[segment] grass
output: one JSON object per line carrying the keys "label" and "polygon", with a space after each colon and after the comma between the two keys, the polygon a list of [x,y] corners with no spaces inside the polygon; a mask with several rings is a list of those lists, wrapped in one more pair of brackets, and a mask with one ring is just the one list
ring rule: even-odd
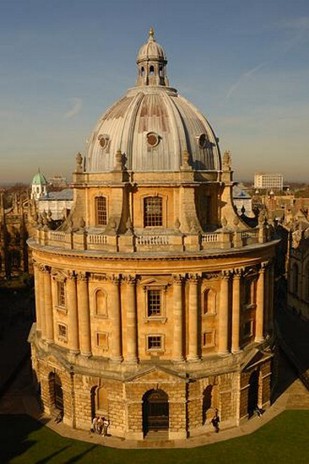
{"label": "grass", "polygon": [[63,438],[26,415],[0,415],[0,462],[14,464],[22,463],[29,464],[61,464],[78,463],[117,464],[205,464],[259,464],[263,462],[267,463],[302,464],[309,462],[309,444],[308,440],[309,426],[309,410],[290,410],[284,412],[262,427],[256,432],[250,435],[196,448],[186,449],[152,449],[124,450],[109,448],[84,442]]}

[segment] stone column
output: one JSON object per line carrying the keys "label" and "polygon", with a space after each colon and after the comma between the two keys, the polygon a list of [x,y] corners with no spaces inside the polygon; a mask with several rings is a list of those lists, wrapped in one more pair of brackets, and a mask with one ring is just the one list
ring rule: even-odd
{"label": "stone column", "polygon": [[257,283],[257,295],[256,318],[256,325],[255,342],[262,342],[264,339],[264,299],[265,277],[265,271],[266,263],[261,263],[261,266]]}
{"label": "stone column", "polygon": [[70,272],[66,281],[66,295],[67,299],[68,319],[68,346],[70,350],[73,354],[79,353],[79,343],[78,322],[77,299],[76,276],[73,272]]}
{"label": "stone column", "polygon": [[273,262],[270,266],[268,274],[268,286],[269,292],[267,296],[269,302],[268,313],[268,328],[271,334],[273,331],[273,327],[274,319],[273,321],[274,315],[273,313],[274,309],[274,265]]}
{"label": "stone column", "polygon": [[[137,363],[137,326],[136,303],[136,297],[135,293],[136,287],[136,278],[132,276],[126,276],[125,279],[127,283],[127,298],[125,303],[126,307],[127,334],[126,342],[127,348],[127,352],[126,359],[128,362]],[[120,351],[120,347],[115,347],[115,351]],[[121,356],[119,354],[115,356]],[[119,316],[116,317],[119,319]]]}
{"label": "stone column", "polygon": [[228,307],[229,289],[229,285],[230,271],[223,271],[221,277],[220,300],[219,314],[218,331],[219,331],[218,338],[218,352],[221,354],[228,354],[228,335],[229,319],[228,321],[229,315]]}
{"label": "stone column", "polygon": [[182,285],[183,277],[180,275],[175,275],[173,284],[173,325],[174,329],[173,338],[173,352],[172,359],[175,361],[183,361],[183,316]]}
{"label": "stone column", "polygon": [[36,288],[36,291],[38,291],[39,309],[41,320],[41,333],[42,339],[46,339],[46,310],[45,306],[44,285],[44,267],[43,265],[39,265],[38,276],[38,280]]}
{"label": "stone column", "polygon": [[240,289],[241,269],[236,269],[233,278],[233,289],[232,293],[233,297],[232,304],[232,352],[238,352],[240,349],[239,344],[240,322]]}
{"label": "stone column", "polygon": [[37,263],[33,263],[34,276],[35,288],[35,307],[36,327],[36,331],[41,333],[42,329],[41,313],[40,300],[40,293],[42,286],[40,283],[40,271],[39,266]]}
{"label": "stone column", "polygon": [[88,281],[86,273],[79,273],[77,276],[77,302],[78,312],[79,330],[80,350],[81,354],[88,357],[91,356],[91,336],[90,321],[89,306],[88,285]]}
{"label": "stone column", "polygon": [[189,346],[187,359],[191,361],[198,360],[198,275],[194,274],[189,276],[189,314],[188,318],[189,322],[189,326],[188,335],[189,341],[188,348]]}
{"label": "stone column", "polygon": [[111,285],[109,293],[111,303],[110,306],[110,312],[109,310],[112,325],[111,342],[111,360],[115,362],[121,362],[123,358],[121,350],[122,342],[121,325],[120,300],[119,289],[120,279],[119,275],[114,275],[110,277]]}
{"label": "stone column", "polygon": [[50,267],[45,266],[43,271],[44,287],[44,303],[45,307],[46,339],[47,343],[53,343],[54,339],[54,333],[53,312],[52,299],[51,286],[51,282]]}

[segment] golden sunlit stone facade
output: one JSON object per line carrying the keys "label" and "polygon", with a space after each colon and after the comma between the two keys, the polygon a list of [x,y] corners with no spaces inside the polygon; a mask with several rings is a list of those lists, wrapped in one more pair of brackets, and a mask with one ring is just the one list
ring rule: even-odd
{"label": "golden sunlit stone facade", "polygon": [[232,202],[232,175],[230,154],[226,152],[221,160],[217,138],[208,122],[194,106],[170,87],[166,75],[166,56],[151,30],[146,44],[141,47],[137,57],[138,73],[137,85],[102,115],[90,137],[87,156],[77,155],[73,177],[74,205],[68,218],[57,231],[49,230],[48,225],[39,221],[35,238],[29,242],[34,260],[37,318],[31,334],[33,368],[39,382],[45,411],[50,414],[61,409],[64,422],[76,428],[89,429],[93,415],[105,415],[110,421],[109,434],[130,439],[143,439],[151,431],[162,430],[168,439],[179,439],[207,432],[215,407],[219,410],[222,427],[237,426],[256,406],[267,407],[270,397],[271,356],[265,336],[272,332],[273,292],[273,260],[276,246],[262,216],[256,229],[249,228],[238,216]]}

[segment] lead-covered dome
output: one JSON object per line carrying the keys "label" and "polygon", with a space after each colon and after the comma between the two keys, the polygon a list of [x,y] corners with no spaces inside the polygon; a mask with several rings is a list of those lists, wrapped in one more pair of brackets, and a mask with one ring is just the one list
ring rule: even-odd
{"label": "lead-covered dome", "polygon": [[140,48],[137,58],[138,74],[136,87],[128,90],[126,94],[104,113],[98,122],[89,140],[86,168],[87,172],[104,172],[113,170],[115,166],[115,153],[120,150],[125,156],[126,168],[137,172],[166,171],[177,171],[181,169],[184,151],[189,153],[189,164],[196,170],[209,171],[220,170],[221,162],[218,141],[209,123],[193,104],[178,94],[177,90],[170,88],[166,74],[166,66],[167,62],[164,50],[155,40],[152,28],[147,43]]}

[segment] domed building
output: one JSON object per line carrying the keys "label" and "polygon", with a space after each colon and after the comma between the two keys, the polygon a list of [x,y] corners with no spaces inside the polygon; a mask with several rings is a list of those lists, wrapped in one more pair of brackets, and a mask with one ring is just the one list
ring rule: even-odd
{"label": "domed building", "polygon": [[47,193],[47,187],[48,183],[44,175],[38,169],[38,171],[34,176],[32,180],[31,187],[31,199],[37,200],[46,195]]}
{"label": "domed building", "polygon": [[230,153],[221,156],[217,138],[207,119],[169,84],[166,73],[167,57],[150,29],[147,43],[140,48],[137,58],[138,75],[136,85],[101,116],[89,139],[86,157],[78,154],[73,175],[74,203],[69,216],[58,230],[50,230],[47,224],[38,223],[36,236],[29,241],[34,261],[36,297],[36,321],[30,334],[33,368],[39,383],[45,412],[51,415],[60,410],[64,423],[76,428],[88,430],[94,416],[102,415],[109,419],[109,434],[127,439],[143,440],[151,431],[160,431],[165,439],[180,439],[204,433],[211,428],[210,419],[218,408],[222,428],[239,425],[258,406],[265,408],[269,405],[272,355],[267,342],[272,331],[274,260],[276,243],[261,216],[257,228],[249,228],[238,216],[232,200],[233,183]]}

